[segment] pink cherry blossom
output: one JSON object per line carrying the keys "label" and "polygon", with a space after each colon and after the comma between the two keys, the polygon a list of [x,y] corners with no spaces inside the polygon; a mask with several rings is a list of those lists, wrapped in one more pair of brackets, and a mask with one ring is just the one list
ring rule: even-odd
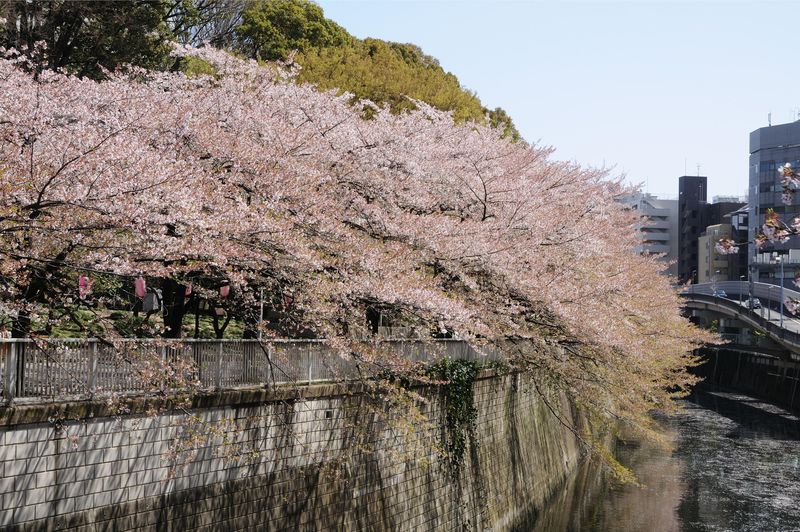
{"label": "pink cherry blossom", "polygon": [[716,243],[715,248],[717,253],[723,255],[730,254],[734,254],[739,252],[739,248],[734,241],[729,238],[722,238]]}

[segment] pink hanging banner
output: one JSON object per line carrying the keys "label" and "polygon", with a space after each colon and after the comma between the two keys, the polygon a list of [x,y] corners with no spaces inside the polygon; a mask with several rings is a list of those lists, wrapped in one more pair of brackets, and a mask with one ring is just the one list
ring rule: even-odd
{"label": "pink hanging banner", "polygon": [[135,293],[136,297],[142,299],[146,296],[146,283],[144,278],[140,276],[140,277],[136,278],[135,283],[134,281]]}

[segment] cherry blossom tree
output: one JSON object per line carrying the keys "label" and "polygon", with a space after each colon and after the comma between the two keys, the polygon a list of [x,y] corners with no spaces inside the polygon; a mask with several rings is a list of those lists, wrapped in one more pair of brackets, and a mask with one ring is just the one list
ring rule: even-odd
{"label": "cherry blossom tree", "polygon": [[[626,188],[603,171],[553,159],[551,148],[502,139],[502,131],[475,124],[456,124],[451,115],[415,101],[416,110],[396,115],[367,101],[352,106],[351,97],[293,83],[293,67],[244,61],[212,49],[177,48],[175,53],[208,63],[215,75],[194,77],[131,68],[95,83],[48,70],[31,74],[23,58],[0,59],[0,285],[3,313],[13,318],[15,336],[29,334],[33,320],[46,320],[55,307],[67,318],[88,302],[78,296],[78,276],[115,276],[130,284],[138,277],[170,287],[172,301],[183,302],[191,282],[193,294],[246,313],[256,307],[256,293],[263,287],[285,316],[283,331],[327,338],[342,351],[392,366],[403,364],[366,342],[365,315],[369,309],[389,308],[419,330],[442,329],[481,346],[502,346],[514,366],[531,374],[542,387],[562,390],[606,416],[626,415],[645,428],[649,409],[668,406],[670,397],[693,382],[686,371],[692,347],[711,338],[680,316],[678,296],[658,259],[634,254],[636,215],[614,201]],[[219,301],[219,286],[231,286],[227,302]],[[179,335],[180,322],[171,322],[167,334]]]}

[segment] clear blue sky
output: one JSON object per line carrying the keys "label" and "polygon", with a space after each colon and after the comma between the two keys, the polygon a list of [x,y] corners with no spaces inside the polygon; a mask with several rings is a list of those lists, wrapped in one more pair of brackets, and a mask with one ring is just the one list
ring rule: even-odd
{"label": "clear blue sky", "polygon": [[800,2],[664,2],[402,1],[354,1],[332,0],[319,2],[327,15],[358,37],[370,37],[417,44],[461,80],[463,86],[476,92],[487,107],[505,107],[526,139],[555,147],[556,157],[594,166],[615,165],[615,173],[625,173],[630,182],[643,184],[650,193],[677,195],[677,179],[686,167],[693,176],[701,163],[700,174],[709,176],[709,195],[744,195],[747,187],[749,131],[767,125],[767,113],[772,111],[772,124],[793,121],[800,109],[800,30]]}

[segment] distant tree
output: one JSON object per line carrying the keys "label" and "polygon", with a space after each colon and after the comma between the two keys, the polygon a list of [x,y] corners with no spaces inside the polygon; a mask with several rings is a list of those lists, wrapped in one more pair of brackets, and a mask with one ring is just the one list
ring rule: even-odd
{"label": "distant tree", "polygon": [[352,93],[356,99],[367,99],[380,104],[387,104],[395,112],[415,108],[414,100],[420,100],[438,109],[452,111],[456,120],[484,121],[484,111],[480,101],[475,94],[463,89],[455,76],[441,68],[436,60],[424,54],[414,45],[391,43],[376,39],[366,39],[351,46],[309,49],[296,60],[303,66],[298,80],[313,83],[323,90],[336,89]]}
{"label": "distant tree", "polygon": [[251,57],[264,60],[286,59],[293,50],[301,52],[296,61],[303,67],[297,81],[313,83],[322,90],[340,90],[353,94],[356,100],[366,99],[389,107],[395,112],[416,108],[414,100],[419,100],[441,110],[452,111],[456,121],[485,121],[488,113],[490,123],[504,131],[504,135],[514,140],[521,138],[508,115],[500,108],[490,111],[484,108],[476,95],[462,87],[456,76],[444,70],[436,59],[426,54],[416,45],[390,42],[371,38],[363,40],[356,39],[334,22],[325,18],[323,10],[315,4],[306,0],[273,0],[251,3],[242,14],[242,24],[237,28],[238,47]]}
{"label": "distant tree", "polygon": [[200,45],[206,43],[219,48],[235,48],[237,40],[236,31],[241,23],[244,11],[248,5],[248,0],[171,0],[165,15],[165,19],[177,41],[184,44]]}
{"label": "distant tree", "polygon": [[164,18],[168,5],[166,1],[132,0],[109,2],[54,0],[0,0],[0,18],[5,18],[5,28],[0,34],[0,45],[24,51],[33,50],[36,42],[45,42],[46,48],[39,49],[45,68],[62,69],[73,74],[94,78],[102,77],[103,69],[114,70],[118,65],[127,63],[153,68],[160,66],[168,55],[169,47],[166,43],[171,34]]}
{"label": "distant tree", "polygon": [[488,116],[489,124],[493,127],[503,131],[503,136],[510,139],[515,142],[522,139],[521,135],[515,126],[511,118],[504,109],[498,107],[492,110],[484,109]]}
{"label": "distant tree", "polygon": [[353,38],[339,25],[325,17],[322,9],[317,5],[307,0],[272,0],[251,2],[242,15],[242,21],[236,31],[241,43],[241,49],[251,57],[263,60],[285,59],[292,50],[305,51],[314,48],[322,48],[346,45],[352,42]]}

